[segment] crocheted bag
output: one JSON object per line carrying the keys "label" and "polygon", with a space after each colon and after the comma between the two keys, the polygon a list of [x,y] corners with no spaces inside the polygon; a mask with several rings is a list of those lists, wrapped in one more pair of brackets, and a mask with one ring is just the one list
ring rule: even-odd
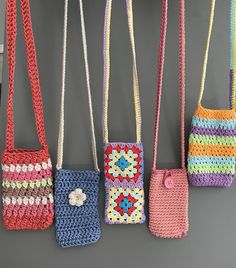
{"label": "crocheted bag", "polygon": [[61,109],[60,120],[60,125],[58,143],[58,148],[57,171],[55,178],[55,190],[56,224],[56,236],[58,244],[62,247],[80,246],[94,243],[99,239],[101,234],[98,210],[98,203],[99,181],[100,174],[97,161],[97,154],[93,120],[93,115],[90,88],[89,71],[87,55],[87,47],[84,21],[83,6],[82,0],[79,1],[80,6],[83,46],[88,94],[89,107],[91,123],[92,139],[92,147],[95,170],[68,170],[62,168],[63,156],[64,130],[64,106],[65,84],[67,37],[67,26],[68,0],[65,0],[64,29],[64,36],[62,82]]}
{"label": "crocheted bag", "polygon": [[2,154],[2,176],[3,198],[3,223],[6,228],[10,230],[29,229],[47,229],[53,222],[54,214],[52,180],[52,167],[45,136],[42,100],[36,56],[36,51],[33,34],[29,0],[20,0],[23,23],[24,37],[26,46],[27,62],[32,94],[33,105],[36,123],[38,137],[41,145],[41,149],[35,150],[16,149],[14,145],[14,122],[13,107],[14,85],[15,62],[16,46],[17,24],[17,0],[7,0],[6,25],[8,66],[9,88],[7,108],[6,139],[6,148]]}
{"label": "crocheted bag", "polygon": [[[198,101],[198,106],[193,117],[189,141],[188,164],[188,174],[190,183],[195,186],[210,186],[229,187],[232,183],[235,173],[236,140],[236,120],[235,103],[230,109],[224,110],[213,110],[202,107],[201,102],[203,96],[209,47],[210,43],[215,7],[215,0],[212,0],[210,18],[208,37],[204,59],[202,76],[199,100]],[[233,93],[235,88],[235,76],[233,82]],[[235,70],[235,58],[233,64]]]}
{"label": "crocheted bag", "polygon": [[105,220],[107,224],[130,224],[141,223],[145,222],[144,207],[143,172],[144,168],[143,161],[143,147],[141,141],[141,113],[139,93],[138,78],[136,62],[133,22],[132,0],[126,0],[129,30],[133,56],[133,68],[134,90],[136,121],[136,131],[137,139],[136,143],[112,142],[112,143],[108,141],[108,98],[109,88],[110,66],[110,27],[112,4],[112,0],[107,0],[106,5],[104,31],[104,100],[103,123],[104,151],[104,167],[105,179],[106,197]]}
{"label": "crocheted bag", "polygon": [[164,60],[167,24],[168,0],[163,0],[162,17],[158,66],[157,104],[156,113],[155,134],[154,145],[153,164],[149,196],[149,207],[150,215],[149,228],[152,233],[156,236],[164,238],[180,238],[186,235],[189,227],[188,220],[188,183],[185,164],[185,150],[184,146],[185,142],[184,133],[184,121],[185,99],[185,14],[184,16],[185,6],[184,0],[179,0],[180,5],[179,48],[179,75],[180,97],[181,107],[180,111],[181,117],[181,151],[182,167],[178,169],[156,169],[157,152],[159,125],[160,110],[163,79]]}

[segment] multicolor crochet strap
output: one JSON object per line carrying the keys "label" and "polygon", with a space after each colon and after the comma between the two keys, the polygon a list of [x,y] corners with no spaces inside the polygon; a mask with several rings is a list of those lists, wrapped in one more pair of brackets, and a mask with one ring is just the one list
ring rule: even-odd
{"label": "multicolor crochet strap", "polygon": [[63,158],[64,128],[64,110],[65,88],[66,62],[67,40],[68,1],[69,0],[65,0],[64,23],[63,53],[62,74],[61,106],[58,145],[57,170],[55,178],[55,195],[56,217],[56,236],[59,246],[66,247],[79,246],[94,243],[100,238],[101,234],[98,210],[98,197],[100,173],[98,166],[95,134],[94,129],[92,103],[91,96],[87,50],[87,45],[84,19],[83,6],[82,0],[79,0],[81,20],[82,37],[86,76],[89,108],[90,119],[92,138],[92,146],[94,165],[94,170],[68,170],[62,168]]}
{"label": "multicolor crochet strap", "polygon": [[16,46],[17,24],[17,0],[7,0],[6,27],[9,87],[7,110],[6,143],[6,148],[3,152],[2,157],[2,172],[3,202],[3,222],[5,227],[10,230],[29,229],[46,229],[52,224],[54,216],[52,178],[52,167],[45,136],[42,101],[36,57],[36,52],[33,34],[29,0],[20,0],[24,34],[29,75],[38,136],[42,148],[38,150],[15,149],[14,144],[14,130],[13,107],[14,85],[15,62]]}
{"label": "multicolor crochet strap", "polygon": [[[200,94],[197,108],[192,120],[192,124],[189,142],[188,165],[188,171],[190,183],[195,186],[212,186],[229,187],[232,183],[235,174],[236,134],[236,114],[234,105],[232,105],[231,109],[223,110],[213,110],[202,107],[201,102],[203,94],[206,74],[206,69],[214,16],[215,4],[215,0],[212,0],[211,7],[209,28],[206,49],[204,59],[202,76]],[[230,36],[234,38],[232,54],[235,55],[236,43],[236,37],[235,32]],[[236,66],[236,61],[233,59],[233,72]],[[235,87],[235,76],[233,76],[233,90]]]}
{"label": "multicolor crochet strap", "polygon": [[231,0],[230,5],[230,103],[231,107],[236,107],[236,98],[235,85],[233,85],[233,68],[235,57],[234,53],[235,35],[235,22],[236,4],[236,0]]}
{"label": "multicolor crochet strap", "polygon": [[104,100],[103,123],[104,151],[104,168],[105,178],[106,198],[105,219],[106,223],[113,224],[129,224],[142,223],[145,221],[144,208],[143,172],[144,167],[143,160],[143,147],[141,141],[141,113],[139,93],[138,76],[136,61],[135,43],[134,38],[132,0],[126,0],[127,13],[132,52],[133,56],[133,81],[134,99],[136,119],[136,143],[114,142],[108,142],[108,101],[109,89],[110,67],[110,28],[111,20],[112,0],[107,0],[106,3],[104,30]]}
{"label": "multicolor crochet strap", "polygon": [[163,0],[162,5],[162,19],[160,35],[160,40],[158,64],[157,100],[156,110],[155,131],[154,140],[153,159],[152,172],[149,195],[149,216],[150,214],[149,228],[154,236],[166,238],[180,238],[186,235],[189,227],[188,224],[188,185],[187,174],[185,166],[185,154],[184,121],[185,99],[185,4],[184,0],[179,0],[180,23],[179,28],[179,89],[181,106],[180,107],[180,115],[181,157],[181,168],[177,169],[158,169],[156,166],[159,128],[160,111],[163,79],[164,62],[168,11],[168,0]]}

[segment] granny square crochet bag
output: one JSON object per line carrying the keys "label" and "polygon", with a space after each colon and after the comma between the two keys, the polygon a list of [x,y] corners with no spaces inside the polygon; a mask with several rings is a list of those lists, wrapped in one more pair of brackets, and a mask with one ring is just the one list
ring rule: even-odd
{"label": "granny square crochet bag", "polygon": [[[215,110],[204,108],[201,104],[204,89],[209,48],[212,30],[215,6],[215,0],[212,0],[210,16],[209,29],[203,66],[200,94],[197,108],[193,117],[189,141],[188,164],[188,174],[190,183],[194,186],[207,186],[228,187],[232,184],[235,174],[236,139],[236,126],[235,97],[232,98],[232,104],[230,109],[222,110]],[[235,92],[235,76],[233,75],[232,91]],[[233,72],[235,69],[236,63],[234,58],[233,63]],[[235,40],[234,40],[233,54],[235,54]],[[233,35],[235,39],[235,33]]]}
{"label": "granny square crochet bag", "polygon": [[63,57],[62,76],[61,108],[60,117],[60,123],[58,143],[58,149],[57,170],[55,178],[55,194],[56,238],[59,245],[64,248],[75,246],[82,246],[94,243],[99,239],[101,235],[99,215],[98,212],[98,202],[99,182],[100,174],[97,161],[97,154],[96,143],[93,119],[93,114],[90,87],[89,71],[87,55],[87,48],[85,27],[83,9],[83,4],[82,0],[79,1],[81,18],[82,37],[86,75],[87,88],[88,94],[89,109],[92,137],[92,146],[94,165],[95,166],[94,170],[70,170],[62,168],[63,156],[64,130],[64,109],[65,87],[66,61],[67,39],[67,27],[68,5],[68,0],[65,0],[64,27]]}
{"label": "granny square crochet bag", "polygon": [[143,147],[141,141],[141,113],[139,91],[137,67],[136,66],[136,59],[133,24],[133,19],[132,0],[126,0],[127,13],[130,37],[133,56],[133,69],[134,91],[134,96],[136,119],[136,143],[114,142],[108,142],[108,109],[110,66],[110,30],[112,3],[112,0],[107,0],[106,3],[104,33],[104,100],[103,123],[104,153],[104,167],[106,196],[105,221],[109,224],[129,224],[142,223],[145,221],[144,208],[144,200],[143,177],[144,166],[143,161]]}
{"label": "granny square crochet bag", "polygon": [[27,59],[28,70],[32,94],[33,105],[36,123],[38,137],[42,149],[36,150],[16,149],[14,145],[14,122],[13,107],[14,85],[14,79],[16,60],[16,46],[17,24],[17,0],[7,0],[6,24],[7,46],[8,71],[9,87],[7,109],[6,136],[6,147],[2,154],[2,178],[3,200],[3,223],[6,228],[10,230],[29,229],[46,229],[53,223],[54,215],[52,180],[52,166],[45,136],[43,110],[42,100],[37,63],[36,56],[36,51],[33,34],[29,0],[20,0]]}
{"label": "granny square crochet bag", "polygon": [[181,238],[186,236],[189,227],[188,218],[188,186],[187,173],[185,165],[185,148],[184,125],[185,95],[185,13],[185,4],[184,0],[179,0],[180,15],[179,36],[179,83],[180,101],[181,105],[180,110],[181,121],[180,119],[181,147],[181,160],[182,164],[181,168],[173,169],[159,169],[156,167],[159,124],[163,76],[166,35],[167,25],[168,4],[168,0],[163,0],[162,5],[162,18],[160,38],[159,58],[158,63],[157,105],[156,110],[155,132],[152,174],[150,183],[149,202],[149,211],[150,215],[149,228],[153,235],[163,238]]}

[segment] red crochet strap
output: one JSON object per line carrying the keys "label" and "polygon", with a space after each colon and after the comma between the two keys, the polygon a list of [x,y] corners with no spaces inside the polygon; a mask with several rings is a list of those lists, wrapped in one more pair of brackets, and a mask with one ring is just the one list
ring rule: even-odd
{"label": "red crochet strap", "polygon": [[[184,124],[185,118],[184,120],[185,102],[185,0],[179,0],[179,6],[180,4],[179,10],[180,14],[179,19],[179,82],[180,100],[181,106],[180,110],[181,122],[181,162],[182,168],[185,168],[185,135]],[[152,164],[153,169],[156,169],[157,155],[158,136],[159,130],[160,108],[161,104],[161,99],[163,80],[164,61],[165,53],[166,34],[167,28],[168,6],[168,0],[162,0],[162,18],[160,36],[159,54],[158,63],[158,77],[157,88],[156,109],[155,132],[154,140],[153,165]]]}
{"label": "red crochet strap", "polygon": [[[25,42],[26,48],[27,59],[28,73],[29,74],[32,96],[33,105],[35,117],[36,122],[37,132],[41,146],[46,147],[47,146],[46,142],[44,126],[42,98],[39,80],[39,76],[37,64],[36,54],[36,50],[34,40],[31,18],[30,9],[30,5],[29,0],[21,0],[21,9]],[[17,0],[7,0],[6,28],[7,36],[8,65],[9,87],[7,110],[7,116],[6,139],[6,146],[8,150],[14,150],[14,120],[13,107],[14,85],[15,64],[16,47],[17,23]]]}

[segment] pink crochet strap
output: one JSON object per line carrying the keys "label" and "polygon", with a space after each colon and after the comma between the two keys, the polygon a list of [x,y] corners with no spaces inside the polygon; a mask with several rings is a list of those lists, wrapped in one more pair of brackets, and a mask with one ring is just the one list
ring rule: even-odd
{"label": "pink crochet strap", "polygon": [[[185,138],[184,134],[185,132],[184,128],[185,100],[185,0],[179,0],[179,13],[180,11],[179,20],[179,82],[180,100],[181,108],[180,106],[181,128],[181,162],[182,168],[185,168]],[[158,73],[157,88],[155,124],[154,148],[153,151],[153,163],[152,165],[153,169],[156,169],[157,155],[157,151],[159,128],[160,110],[161,102],[161,98],[163,82],[163,78],[164,62],[165,55],[166,33],[167,29],[168,7],[168,0],[162,0],[162,16],[160,36],[159,54],[158,61]]]}
{"label": "pink crochet strap", "polygon": [[[25,41],[27,58],[28,74],[29,74],[32,96],[33,105],[35,117],[36,122],[37,132],[41,146],[43,147],[47,147],[45,135],[44,124],[43,109],[41,92],[39,80],[39,76],[37,64],[35,43],[34,40],[32,25],[30,10],[30,5],[29,0],[20,0],[21,7],[22,19],[23,23],[24,37]],[[14,85],[14,79],[16,60],[16,47],[17,25],[17,0],[7,0],[6,28],[7,41],[8,63],[9,91],[8,95],[7,112],[6,142],[7,149],[11,151],[14,150],[14,118],[13,107]]]}

